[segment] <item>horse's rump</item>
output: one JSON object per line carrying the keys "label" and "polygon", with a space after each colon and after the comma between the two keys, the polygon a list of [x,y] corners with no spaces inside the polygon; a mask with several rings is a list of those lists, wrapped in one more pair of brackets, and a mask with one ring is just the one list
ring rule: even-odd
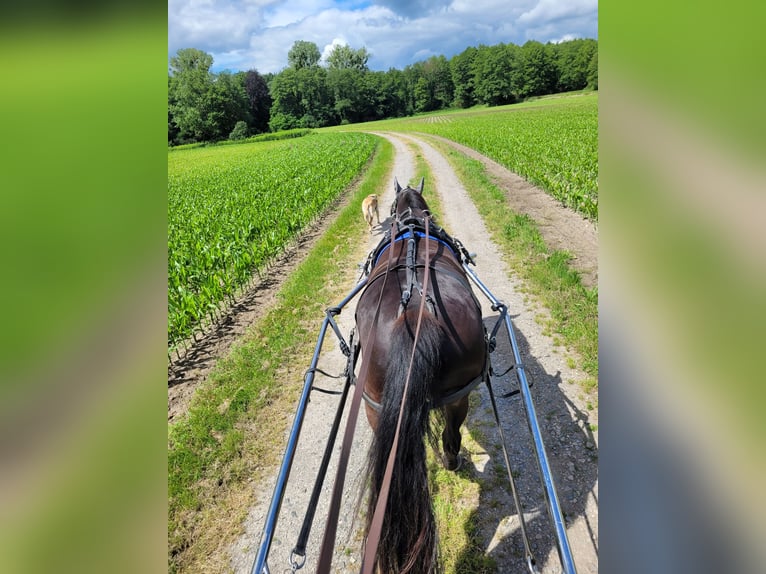
{"label": "horse's rump", "polygon": [[[486,374],[487,348],[480,306],[473,293],[461,263],[462,246],[433,223],[422,193],[423,181],[418,189],[401,189],[396,181],[397,198],[391,212],[395,222],[391,232],[371,254],[365,267],[368,274],[367,284],[357,304],[356,321],[361,360],[357,384],[364,387],[368,420],[375,431],[369,462],[371,480],[368,532],[373,524],[380,528],[379,543],[366,549],[365,572],[373,559],[381,572],[400,574],[432,574],[439,571],[435,523],[429,490],[424,438],[428,432],[430,409],[447,399],[452,402],[443,405],[445,425],[442,435],[445,467],[454,470],[459,464],[460,427],[467,413],[467,393],[457,392],[469,388]],[[383,479],[392,452],[393,470],[389,481]],[[376,512],[379,501],[381,510],[388,504],[389,512]],[[387,487],[386,501],[378,500]],[[399,439],[394,441],[398,424]]]}

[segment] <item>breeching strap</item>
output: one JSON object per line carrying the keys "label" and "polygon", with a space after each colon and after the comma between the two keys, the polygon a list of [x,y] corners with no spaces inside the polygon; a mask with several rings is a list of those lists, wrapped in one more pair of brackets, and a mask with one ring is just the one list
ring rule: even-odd
{"label": "breeching strap", "polygon": [[417,343],[419,337],[428,286],[428,280],[430,275],[428,242],[429,238],[429,216],[425,217],[425,262],[423,286],[423,294],[421,298],[413,344],[412,352],[404,387],[396,429],[391,449],[388,458],[384,476],[365,545],[365,550],[362,563],[362,574],[373,574],[382,529],[382,525],[387,505],[393,469],[398,447],[402,418],[404,412],[415,355]]}
{"label": "breeching strap", "polygon": [[[344,483],[352,443],[364,387],[360,381],[365,381],[367,372],[369,368],[369,357],[365,357],[363,368],[357,381],[348,416],[338,464],[328,516],[316,572],[318,574],[329,574],[331,566]],[[370,338],[374,332],[379,318],[381,302],[389,270],[393,260],[393,247],[389,252],[387,268],[380,291],[372,326],[367,336],[363,349],[367,349]],[[392,222],[391,237],[395,237],[397,224],[396,219]]]}

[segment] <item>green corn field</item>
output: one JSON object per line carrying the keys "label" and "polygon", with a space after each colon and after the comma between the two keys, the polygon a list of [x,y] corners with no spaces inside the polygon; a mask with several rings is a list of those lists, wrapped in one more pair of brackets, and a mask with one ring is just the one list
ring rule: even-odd
{"label": "green corn field", "polygon": [[489,157],[546,191],[565,205],[581,213],[591,220],[598,220],[598,94],[589,94],[573,97],[551,98],[514,106],[427,116],[389,123],[381,122],[379,127],[396,131],[414,131],[439,135],[472,148]]}
{"label": "green corn field", "polygon": [[362,170],[375,148],[375,136],[359,133],[313,134],[295,139],[176,150],[168,154],[168,344],[170,348],[187,337],[229,297],[250,280],[253,273],[280,252],[296,234],[328,207]]}

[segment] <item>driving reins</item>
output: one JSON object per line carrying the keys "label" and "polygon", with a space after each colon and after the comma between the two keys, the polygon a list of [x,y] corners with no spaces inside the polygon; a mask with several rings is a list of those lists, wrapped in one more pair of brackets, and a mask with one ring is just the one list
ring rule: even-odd
{"label": "driving reins", "polygon": [[[425,215],[425,256],[424,275],[421,298],[413,343],[413,347],[407,374],[393,443],[389,455],[384,476],[368,534],[362,564],[362,574],[372,574],[383,524],[398,445],[402,418],[404,411],[416,349],[424,312],[430,272],[430,255],[428,247],[430,215]],[[320,574],[329,574],[331,566],[340,509],[340,505],[353,436],[364,390],[364,384],[357,384],[350,408],[341,449],[333,492],[316,572]],[[393,269],[392,265],[394,248],[390,248],[385,273],[381,273],[384,283],[381,287],[372,326],[367,335],[366,344],[370,342],[379,318],[381,303],[388,276]],[[393,219],[391,231],[391,246],[396,238],[396,230],[399,224],[398,218]],[[365,381],[370,362],[366,359],[358,380]],[[362,348],[370,348],[366,345]]]}
{"label": "driving reins", "polygon": [[375,566],[375,561],[387,505],[394,464],[396,457],[403,415],[407,399],[412,369],[424,311],[429,278],[430,274],[428,240],[428,221],[429,217],[427,214],[425,229],[425,266],[423,284],[423,294],[421,298],[413,343],[413,347],[404,387],[394,438],[387,462],[385,471],[378,498],[365,545],[365,549],[362,564],[362,574],[372,574]]}
{"label": "driving reins", "polygon": [[[327,520],[327,524],[323,538],[316,574],[329,574],[332,561],[333,550],[335,543],[341,500],[352,442],[362,398],[364,385],[357,382],[349,412],[337,468],[335,481]],[[380,309],[388,273],[384,277],[384,283],[381,288],[371,329],[368,333],[365,344],[369,343],[379,319]],[[366,375],[369,368],[369,361],[365,359],[359,379],[366,380]],[[393,259],[393,249],[391,249],[387,263],[387,269],[390,269]],[[393,238],[398,223],[395,218],[392,223],[391,233]]]}

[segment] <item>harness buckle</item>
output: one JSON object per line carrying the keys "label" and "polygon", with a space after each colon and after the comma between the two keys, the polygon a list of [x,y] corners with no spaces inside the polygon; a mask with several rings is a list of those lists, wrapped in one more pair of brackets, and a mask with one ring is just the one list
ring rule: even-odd
{"label": "harness buckle", "polygon": [[[306,555],[297,553],[296,550],[292,550],[290,557],[290,562],[291,570],[292,574],[295,574],[296,571],[301,569],[305,565],[306,559]],[[300,562],[295,558],[296,556],[300,558]]]}

